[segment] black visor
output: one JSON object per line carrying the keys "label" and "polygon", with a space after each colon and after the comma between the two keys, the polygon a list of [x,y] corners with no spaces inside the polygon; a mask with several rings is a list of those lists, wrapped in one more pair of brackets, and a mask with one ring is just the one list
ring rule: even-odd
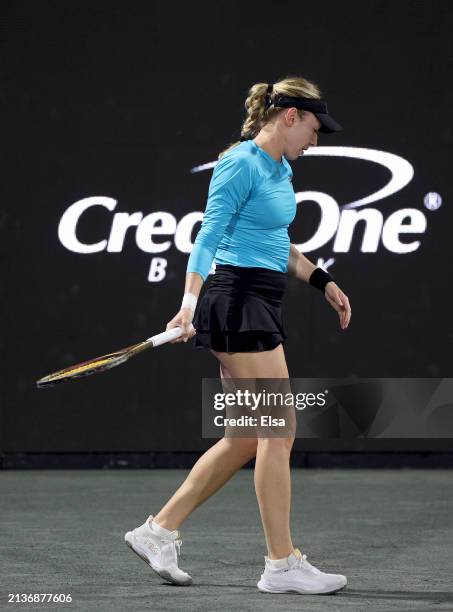
{"label": "black visor", "polygon": [[278,107],[289,108],[294,107],[300,109],[307,110],[313,113],[318,118],[322,125],[319,129],[319,132],[330,133],[343,130],[342,126],[335,121],[328,113],[327,104],[325,101],[311,98],[293,97],[280,94],[276,94],[272,100],[273,107]]}

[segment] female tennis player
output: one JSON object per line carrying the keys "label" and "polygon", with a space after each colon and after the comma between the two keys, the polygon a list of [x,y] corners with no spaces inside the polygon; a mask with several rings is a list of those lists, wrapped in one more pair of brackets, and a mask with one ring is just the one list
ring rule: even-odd
{"label": "female tennis player", "polygon": [[[317,85],[302,77],[287,77],[273,84],[258,83],[252,86],[245,103],[247,114],[241,130],[241,139],[220,153],[211,179],[203,221],[188,260],[184,294],[179,312],[167,323],[167,329],[180,325],[185,333],[171,343],[186,341],[195,335],[195,348],[208,348],[219,362],[221,381],[228,379],[289,378],[283,347],[286,336],[282,323],[281,308],[288,273],[322,291],[328,303],[338,313],[341,330],[348,328],[352,310],[348,298],[328,273],[308,260],[289,240],[288,229],[296,214],[296,201],[291,181],[292,169],[287,160],[297,160],[309,146],[317,146],[318,132],[332,133],[343,128],[329,115]],[[308,562],[307,556],[293,546],[290,531],[290,453],[295,437],[222,437],[197,461],[185,481],[156,515],[150,515],[142,525],[125,534],[126,543],[164,579],[179,585],[191,585],[192,577],[177,566],[181,543],[179,528],[189,514],[224,485],[242,466],[255,457],[254,483],[267,547],[263,572],[257,586],[260,591],[271,593],[294,592],[304,594],[330,593],[344,588],[348,582],[344,575],[324,573]],[[215,271],[201,300],[197,298],[215,259]]]}

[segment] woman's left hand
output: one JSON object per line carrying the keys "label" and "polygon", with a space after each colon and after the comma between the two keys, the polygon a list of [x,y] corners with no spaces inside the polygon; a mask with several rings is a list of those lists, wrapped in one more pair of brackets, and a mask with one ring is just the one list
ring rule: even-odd
{"label": "woman's left hand", "polygon": [[341,328],[344,329],[348,326],[351,316],[351,309],[348,298],[341,290],[334,281],[329,281],[326,285],[324,294],[327,300],[331,305],[339,314]]}

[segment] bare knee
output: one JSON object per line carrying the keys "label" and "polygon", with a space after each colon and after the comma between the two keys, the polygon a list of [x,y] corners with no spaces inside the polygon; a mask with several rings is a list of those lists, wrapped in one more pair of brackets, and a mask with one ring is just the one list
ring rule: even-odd
{"label": "bare knee", "polygon": [[288,437],[282,437],[260,438],[257,439],[259,451],[271,452],[275,451],[284,450],[290,452],[294,443],[295,438],[292,436]]}
{"label": "bare knee", "polygon": [[223,439],[225,444],[226,444],[233,450],[242,456],[247,457],[253,457],[256,455],[258,444],[258,439],[255,437],[250,438],[232,437],[224,437]]}

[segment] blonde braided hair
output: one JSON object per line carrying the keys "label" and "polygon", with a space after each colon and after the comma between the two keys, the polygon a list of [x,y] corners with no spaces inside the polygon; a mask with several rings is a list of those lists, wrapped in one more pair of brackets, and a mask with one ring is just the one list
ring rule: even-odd
{"label": "blonde braided hair", "polygon": [[[272,99],[275,94],[280,94],[288,96],[303,97],[317,99],[321,99],[321,91],[317,84],[300,76],[288,76],[272,84],[264,83],[256,83],[249,89],[245,104],[246,116],[241,128],[241,139],[230,144],[217,155],[219,160],[227,151],[236,146],[243,140],[254,138],[265,124],[272,120],[281,112],[286,109],[273,107]],[[300,119],[303,118],[305,111],[301,109],[297,109]]]}

